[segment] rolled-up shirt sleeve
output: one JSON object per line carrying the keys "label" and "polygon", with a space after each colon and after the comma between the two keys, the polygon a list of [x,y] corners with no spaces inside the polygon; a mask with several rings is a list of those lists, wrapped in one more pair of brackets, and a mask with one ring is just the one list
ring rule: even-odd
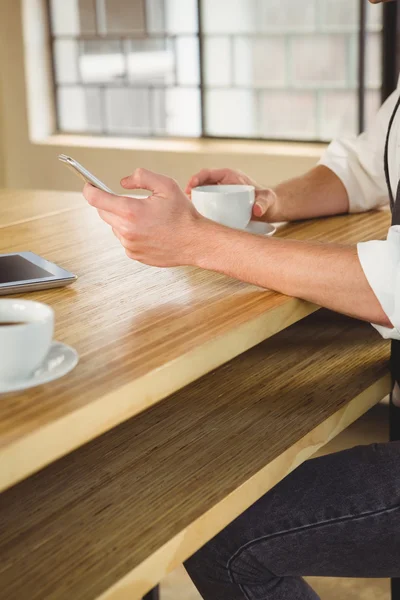
{"label": "rolled-up shirt sleeve", "polygon": [[372,324],[384,338],[400,339],[400,226],[392,226],[389,230],[386,241],[372,241],[359,243],[357,247],[360,262],[365,275],[370,285],[381,305],[385,313],[393,325],[393,328],[382,327],[378,325]]}
{"label": "rolled-up shirt sleeve", "polygon": [[367,131],[361,135],[333,141],[323,155],[319,163],[333,171],[343,183],[347,191],[349,200],[349,210],[353,213],[366,211],[383,206],[388,203],[388,192],[385,179],[384,166],[384,151],[389,121],[399,95],[399,88],[388,99],[381,107],[374,121]]}
{"label": "rolled-up shirt sleeve", "polygon": [[[378,208],[388,203],[389,197],[384,167],[384,158],[386,139],[390,120],[400,93],[400,86],[382,106],[368,131],[360,136],[332,142],[322,157],[320,164],[325,166],[335,173],[343,183],[348,194],[350,213],[362,212]],[[384,338],[400,339],[400,226],[393,226],[389,230],[386,240],[359,243],[357,247],[360,264],[371,287],[393,327],[390,328],[372,324]],[[397,190],[398,168],[396,161],[397,142],[395,135],[389,146],[389,158],[392,158],[391,185],[393,190]]]}

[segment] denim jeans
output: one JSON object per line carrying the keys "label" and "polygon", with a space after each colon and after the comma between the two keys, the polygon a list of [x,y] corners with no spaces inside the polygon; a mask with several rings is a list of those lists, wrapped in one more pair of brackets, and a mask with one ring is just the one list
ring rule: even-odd
{"label": "denim jeans", "polygon": [[318,596],[302,578],[303,576],[360,577],[400,577],[400,441],[359,447],[307,461],[258,501],[188,560],[185,567],[204,600],[317,600]]}

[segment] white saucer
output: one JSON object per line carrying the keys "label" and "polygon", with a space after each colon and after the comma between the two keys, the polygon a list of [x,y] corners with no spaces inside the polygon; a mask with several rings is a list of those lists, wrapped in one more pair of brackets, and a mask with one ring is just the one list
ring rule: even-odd
{"label": "white saucer", "polygon": [[62,377],[71,371],[78,364],[79,357],[76,351],[72,348],[62,343],[54,341],[51,346],[48,354],[42,365],[28,378],[11,382],[0,381],[0,394],[10,392],[27,389],[33,387],[44,384]]}
{"label": "white saucer", "polygon": [[242,230],[254,234],[266,236],[272,236],[276,232],[276,228],[272,225],[268,223],[256,221],[250,221],[246,228]]}

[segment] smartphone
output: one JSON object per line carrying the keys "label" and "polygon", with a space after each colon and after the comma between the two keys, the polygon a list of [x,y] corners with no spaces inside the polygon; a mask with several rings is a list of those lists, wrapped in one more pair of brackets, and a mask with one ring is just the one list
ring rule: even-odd
{"label": "smartphone", "polygon": [[92,174],[79,163],[70,157],[62,154],[57,158],[62,162],[79,177],[85,182],[90,184],[95,187],[110,194],[114,194],[114,192],[109,188],[101,181],[96,177]]}

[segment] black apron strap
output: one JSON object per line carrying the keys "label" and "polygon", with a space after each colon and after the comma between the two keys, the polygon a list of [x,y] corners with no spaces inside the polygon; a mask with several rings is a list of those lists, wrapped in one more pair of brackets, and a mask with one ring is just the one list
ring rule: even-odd
{"label": "black apron strap", "polygon": [[[389,123],[385,146],[384,157],[384,168],[387,187],[389,195],[390,207],[393,215],[396,202],[395,201],[391,185],[390,177],[389,162],[389,145],[390,137],[394,122],[395,118],[400,107],[400,97],[399,97],[390,120]],[[397,190],[397,195],[399,195],[399,187]],[[400,219],[399,222],[393,224],[400,224]]]}
{"label": "black apron strap", "polygon": [[400,180],[397,188],[396,195],[396,196],[392,210],[392,225],[400,225]]}
{"label": "black apron strap", "polygon": [[[393,400],[393,387],[400,382],[400,341],[396,340],[392,340],[390,365],[392,378],[392,392],[390,396],[389,419],[389,432],[391,441],[400,441],[400,408],[394,405]],[[392,214],[392,225],[400,225],[400,181],[396,192],[396,198],[394,198],[390,180],[389,157],[389,143],[394,121],[400,106],[400,97],[397,102],[389,123],[385,147],[384,160],[384,168],[390,203]],[[400,578],[391,579],[391,596],[392,600],[400,600]]]}
{"label": "black apron strap", "polygon": [[[389,163],[389,143],[394,121],[400,106],[400,98],[396,104],[395,108],[390,120],[386,141],[385,148],[384,164],[386,181],[389,194],[390,204],[392,212],[392,225],[400,225],[400,181],[397,189],[396,198],[393,197],[393,192],[391,187]],[[390,365],[392,377],[392,385],[399,384],[400,380],[400,341],[396,340],[392,340]],[[390,410],[390,440],[395,441],[400,440],[400,409],[393,404],[393,399],[391,395]]]}

